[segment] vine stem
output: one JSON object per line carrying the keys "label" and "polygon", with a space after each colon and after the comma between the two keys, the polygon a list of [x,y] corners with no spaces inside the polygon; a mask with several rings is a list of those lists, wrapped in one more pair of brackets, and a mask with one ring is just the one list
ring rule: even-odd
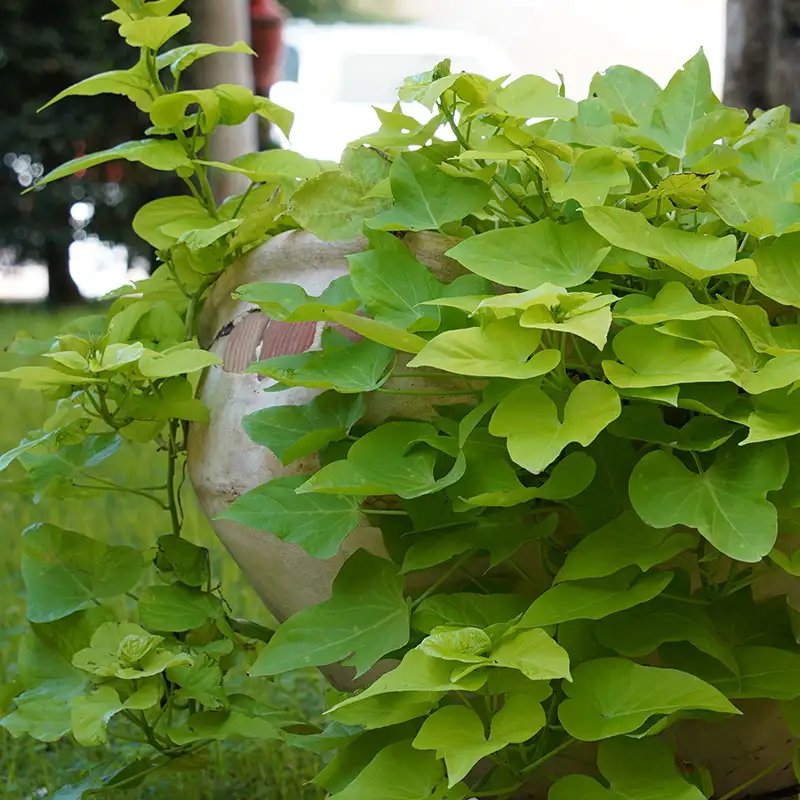
{"label": "vine stem", "polygon": [[426,591],[413,601],[411,606],[412,610],[419,606],[421,603],[435,592],[463,566],[472,556],[473,552],[469,551],[456,560],[453,565],[434,582]]}
{"label": "vine stem", "polygon": [[793,744],[790,748],[784,750],[780,757],[766,767],[757,774],[725,794],[718,798],[718,800],[731,800],[742,792],[769,775],[783,765],[788,754],[792,753],[797,745]]}
{"label": "vine stem", "polygon": [[571,737],[564,742],[551,750],[524,768],[521,774],[525,775],[533,771],[559,753],[571,746],[576,742],[575,738]]}
{"label": "vine stem", "polygon": [[173,532],[177,536],[181,536],[181,525],[178,516],[178,506],[175,489],[175,470],[177,458],[176,431],[176,423],[171,419],[169,426],[168,457],[167,483],[168,507],[170,514]]}
{"label": "vine stem", "polygon": [[73,481],[72,485],[76,488],[98,491],[105,491],[127,493],[146,498],[157,504],[163,510],[167,510],[168,506],[155,496],[145,491],[120,486],[99,484],[97,485],[77,483]]}

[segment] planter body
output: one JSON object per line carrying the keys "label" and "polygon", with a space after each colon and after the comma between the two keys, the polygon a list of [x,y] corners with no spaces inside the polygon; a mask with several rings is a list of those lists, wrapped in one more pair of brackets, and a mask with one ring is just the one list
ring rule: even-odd
{"label": "planter body", "polygon": [[[293,231],[277,236],[248,255],[221,278],[207,302],[200,321],[200,343],[221,357],[224,365],[207,370],[199,395],[210,410],[210,425],[192,424],[189,441],[189,471],[199,501],[218,535],[266,606],[280,622],[302,609],[329,599],[332,583],[343,562],[359,547],[388,557],[380,532],[365,521],[345,541],[338,555],[328,560],[313,559],[297,544],[286,543],[267,533],[218,518],[238,497],[269,480],[280,476],[313,473],[320,465],[315,455],[285,466],[269,450],[250,441],[241,424],[243,416],[264,408],[308,403],[320,390],[297,387],[278,392],[264,392],[274,382],[243,371],[255,360],[318,349],[323,323],[283,323],[268,319],[258,308],[230,296],[242,284],[261,281],[297,283],[313,296],[320,295],[333,280],[348,273],[347,255],[360,252],[367,243],[362,239],[341,243],[322,242],[307,232]],[[750,701],[740,704],[746,714],[717,724],[688,721],[672,727],[666,735],[677,740],[682,755],[710,768],[718,796],[743,783],[775,760],[790,741],[776,703]],[[456,397],[372,395],[366,417],[373,425],[393,416],[429,420],[434,405],[465,401]],[[436,233],[406,234],[404,244],[445,283],[460,275],[460,266],[443,255],[453,241]],[[596,748],[589,743],[551,761],[541,779],[518,798],[544,798],[552,778],[571,772],[593,772]],[[752,794],[791,787],[795,780],[789,757],[785,766],[749,789]],[[334,666],[322,670],[341,689],[354,689],[352,669]],[[391,378],[386,387],[434,389],[429,381]],[[523,555],[528,571],[540,572],[537,557]],[[361,679],[365,684],[391,664],[385,661]],[[430,584],[435,574],[416,576],[419,583]],[[456,384],[437,379],[435,387],[447,389]]]}

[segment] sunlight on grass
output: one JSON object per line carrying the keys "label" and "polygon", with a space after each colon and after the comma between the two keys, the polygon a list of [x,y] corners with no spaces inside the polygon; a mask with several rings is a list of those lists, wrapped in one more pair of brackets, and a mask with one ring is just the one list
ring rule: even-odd
{"label": "sunlight on grass", "polygon": [[[87,500],[47,500],[39,505],[3,489],[0,481],[0,530],[4,539],[0,554],[0,670],[7,688],[15,678],[14,662],[18,640],[25,627],[25,599],[19,567],[20,532],[34,522],[51,522],[112,543],[146,546],[170,529],[167,515],[144,499],[110,492]],[[314,788],[305,785],[319,767],[315,755],[267,743],[262,745],[241,741],[209,749],[191,770],[171,773],[119,798],[156,798],[190,800],[308,800],[322,796]],[[2,797],[18,799],[50,796],[59,786],[77,779],[80,771],[109,757],[105,748],[83,749],[66,740],[51,746],[28,739],[14,739],[0,729],[0,768],[5,778]],[[211,549],[215,572],[236,615],[268,622],[269,617],[187,492],[187,537]],[[15,445],[27,431],[38,428],[47,413],[47,402],[39,393],[18,391],[10,382],[0,380],[0,453]],[[106,463],[107,475],[132,486],[163,482],[164,460],[152,447],[128,445]],[[0,310],[0,349],[6,346],[20,329],[42,339],[58,330],[66,315],[6,307]],[[287,679],[275,685],[275,696],[302,720],[319,714],[322,685],[316,672],[297,679]],[[21,360],[0,350],[0,371],[18,365]],[[0,704],[8,706],[11,692],[1,691]],[[15,466],[2,475],[3,480],[17,475]]]}

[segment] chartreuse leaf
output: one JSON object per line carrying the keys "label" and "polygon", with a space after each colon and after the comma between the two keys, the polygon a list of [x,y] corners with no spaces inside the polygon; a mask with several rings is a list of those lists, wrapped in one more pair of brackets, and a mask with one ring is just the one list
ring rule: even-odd
{"label": "chartreuse leaf", "polygon": [[366,411],[366,402],[363,394],[343,395],[333,392],[325,392],[303,406],[277,406],[260,410],[246,416],[241,423],[251,440],[270,449],[285,465],[300,458],[317,452],[332,442],[344,439]]}
{"label": "chartreuse leaf", "polygon": [[525,75],[518,78],[496,93],[495,104],[509,115],[526,119],[541,117],[554,117],[562,119],[572,119],[577,115],[578,107],[577,102],[561,96],[558,85],[534,75]]}
{"label": "chartreuse leaf", "polygon": [[443,758],[447,768],[449,787],[453,787],[464,778],[480,759],[509,745],[522,743],[533,737],[544,727],[546,720],[541,704],[533,697],[521,694],[508,696],[502,709],[492,717],[490,736],[486,738],[482,721],[470,707],[458,705],[444,706],[426,719],[413,742],[413,747],[420,750],[435,750],[438,758]]}
{"label": "chartreuse leaf", "polygon": [[661,226],[653,226],[642,213],[613,207],[596,207],[584,208],[584,218],[592,228],[614,246],[633,251],[663,262],[694,280],[701,280],[715,275],[726,274],[754,275],[757,270],[752,260],[747,259],[736,260],[738,244],[735,236],[718,237]]}
{"label": "chartreuse leaf", "polygon": [[251,670],[253,676],[280,674],[301,667],[326,665],[342,661],[355,667],[359,676],[371,668],[383,655],[405,645],[409,636],[409,608],[403,596],[403,582],[398,570],[392,563],[359,549],[345,562],[334,581],[331,599],[319,605],[302,610],[283,623],[262,651]]}
{"label": "chartreuse leaf", "polygon": [[386,202],[380,198],[368,196],[368,188],[353,177],[341,171],[333,170],[321,174],[307,181],[292,195],[290,207],[292,216],[306,230],[326,241],[344,241],[352,239],[361,233],[365,220],[372,218],[385,207]]}
{"label": "chartreuse leaf", "polygon": [[22,575],[27,591],[28,619],[34,622],[48,622],[59,619],[102,600],[118,596],[133,588],[141,576],[144,566],[142,555],[130,547],[109,545],[72,531],[65,530],[49,524],[37,524],[27,529],[22,536]]}
{"label": "chartreuse leaf", "polygon": [[661,91],[657,83],[652,79],[638,70],[625,66],[614,66],[601,73],[596,73],[591,82],[590,93],[604,101],[614,114],[636,124],[646,124],[651,120],[653,107]]}
{"label": "chartreuse leaf", "polygon": [[793,436],[800,432],[800,408],[798,408],[797,399],[791,390],[787,391],[783,390],[766,393],[752,398],[753,411],[747,418],[746,423],[750,430],[748,437],[742,443],[743,445],[780,439]]}
{"label": "chartreuse leaf", "polygon": [[735,649],[734,653],[738,669],[735,675],[714,681],[715,685],[729,697],[738,699],[757,698],[768,698],[787,701],[796,700],[800,695],[800,657],[798,653],[767,646],[748,646]]}
{"label": "chartreuse leaf", "polygon": [[[619,416],[621,409],[620,399],[613,387],[596,381],[584,381],[573,389],[563,411],[563,419],[559,418],[558,408],[541,388],[527,383],[503,398],[491,418],[489,429],[493,435],[506,438],[509,454],[513,461],[534,474],[538,474],[554,461],[568,444],[575,442],[588,446],[606,426]],[[538,422],[534,427],[529,424],[532,418]]]}
{"label": "chartreuse leaf", "polygon": [[352,284],[371,316],[408,331],[435,330],[440,324],[438,308],[419,305],[442,295],[444,287],[427,267],[418,262],[406,247],[390,234],[376,233],[371,236],[373,248],[364,252],[348,256]]}
{"label": "chartreuse leaf", "polygon": [[71,722],[73,734],[77,742],[84,746],[97,746],[107,742],[107,727],[112,717],[124,708],[117,692],[110,686],[99,686],[93,691],[85,696],[74,698],[71,704]]}
{"label": "chartreuse leaf", "polygon": [[314,558],[329,558],[337,553],[342,542],[361,522],[361,511],[356,498],[334,494],[297,494],[296,490],[305,484],[308,476],[298,475],[277,478],[259,486],[238,498],[221,517],[259,530],[263,530],[285,541],[298,544]]}
{"label": "chartreuse leaf", "polygon": [[583,741],[596,741],[634,732],[652,717],[669,715],[679,711],[703,710],[724,714],[740,714],[739,710],[729,702],[721,692],[693,675],[675,670],[640,665],[628,660],[619,658],[604,658],[585,662],[574,669],[572,683],[561,684],[568,698],[558,708],[559,719],[569,735]]}
{"label": "chartreuse leaf", "polygon": [[697,472],[688,469],[676,456],[660,451],[652,452],[643,457],[634,469],[630,481],[630,497],[635,510],[647,524],[660,528],[681,524],[695,528],[721,552],[739,561],[756,563],[773,549],[778,531],[776,508],[766,498],[768,492],[781,489],[787,477],[790,464],[783,444],[771,443],[739,448],[728,444],[718,451],[713,465]]}
{"label": "chartreuse leaf", "polygon": [[582,582],[564,582],[550,588],[533,602],[517,625],[522,628],[541,628],[577,619],[600,619],[649,601],[660,594],[672,580],[673,574],[669,572],[656,572],[644,576],[626,589],[616,581]]}
{"label": "chartreuse leaf", "polygon": [[153,102],[149,112],[153,125],[157,128],[167,130],[181,125],[188,107],[197,105],[200,111],[199,128],[205,134],[211,133],[221,121],[220,98],[213,89],[199,89],[184,91],[162,95]]}
{"label": "chartreuse leaf", "polygon": [[558,780],[549,791],[548,800],[702,800],[706,797],[698,788],[689,782],[677,766],[675,754],[667,743],[652,738],[638,739],[621,737],[600,742],[597,761],[600,772],[611,787],[606,789],[596,780],[586,775],[569,775]]}
{"label": "chartreuse leaf", "polygon": [[654,325],[675,320],[697,320],[715,316],[732,316],[731,312],[697,302],[687,287],[679,282],[668,282],[659,291],[655,298],[633,294],[620,300],[614,308],[614,317],[626,320],[641,325]]}
{"label": "chartreuse leaf", "polygon": [[553,199],[558,203],[573,199],[583,207],[598,205],[603,205],[611,192],[628,188],[630,184],[630,178],[624,164],[613,148],[600,146],[583,151],[572,166],[565,180],[555,171],[550,177],[550,192]]}
{"label": "chartreuse leaf", "polygon": [[199,59],[212,55],[224,53],[243,53],[251,55],[256,55],[252,48],[244,42],[240,41],[228,46],[222,46],[206,43],[202,43],[180,46],[157,56],[157,66],[159,70],[169,68],[175,78]]}
{"label": "chartreuse leaf", "polygon": [[337,800],[361,800],[365,798],[386,798],[386,800],[428,800],[443,777],[443,765],[433,753],[414,749],[408,740],[390,745],[381,751],[357,776],[345,789],[331,796]]}
{"label": "chartreuse leaf", "polygon": [[508,317],[477,327],[446,331],[433,338],[410,363],[411,367],[427,366],[458,374],[488,377],[502,377],[522,380],[540,376],[554,369],[561,360],[561,353],[553,348],[536,352],[542,339],[540,331],[524,329],[514,317]]}
{"label": "chartreuse leaf", "polygon": [[132,162],[139,162],[152,169],[162,171],[174,171],[180,169],[194,170],[180,142],[164,139],[149,139],[145,140],[128,142],[107,150],[101,151],[74,159],[56,168],[39,180],[36,185],[38,187],[104,163],[120,159]]}
{"label": "chartreuse leaf", "polygon": [[696,539],[692,534],[654,528],[644,524],[634,512],[627,511],[604,526],[588,534],[570,550],[564,564],[555,577],[556,582],[608,577],[627,567],[634,565],[645,572],[657,565],[668,561],[693,545]]}
{"label": "chartreuse leaf", "polygon": [[149,17],[122,23],[119,28],[119,33],[131,47],[144,47],[154,51],[158,50],[170,39],[186,28],[191,22],[189,15],[184,14],[165,17]]}
{"label": "chartreuse leaf", "polygon": [[466,239],[446,253],[475,274],[504,285],[536,290],[543,282],[569,288],[586,282],[598,268],[610,250],[603,238],[582,221],[559,225],[548,218],[530,225],[494,230]]}
{"label": "chartreuse leaf", "polygon": [[348,288],[347,278],[334,281],[320,297],[312,298],[299,284],[262,282],[240,286],[233,295],[237,298],[258,305],[265,314],[274,319],[289,322],[325,320],[325,311],[335,308],[351,311],[357,311],[359,303],[352,289],[348,292],[343,290]]}
{"label": "chartreuse leaf", "polygon": [[608,360],[602,362],[603,369],[610,382],[615,386],[623,389],[668,386],[692,383],[712,383],[729,381],[737,377],[738,371],[733,361],[715,348],[686,339],[662,335],[654,327],[636,325],[625,328],[614,337],[612,344],[615,354],[621,363]]}
{"label": "chartreuse leaf", "polygon": [[791,233],[780,237],[771,244],[758,246],[753,257],[758,271],[751,279],[754,288],[766,296],[782,304],[800,308],[800,233]]}
{"label": "chartreuse leaf", "polygon": [[491,199],[491,188],[486,182],[475,178],[457,177],[445,173],[435,164],[419,152],[406,152],[394,160],[389,175],[395,205],[370,221],[370,227],[387,230],[422,230],[439,229],[444,224],[462,219],[466,216],[482,209]]}
{"label": "chartreuse leaf", "polygon": [[[174,245],[183,234],[192,230],[216,226],[217,222],[196,198],[189,196],[159,198],[144,205],[137,212],[133,220],[133,228],[137,235],[158,249],[166,249]],[[164,232],[163,227],[168,227],[169,233]]]}
{"label": "chartreuse leaf", "polygon": [[149,352],[144,354],[138,362],[139,371],[146,377],[152,380],[165,378],[197,372],[211,366],[221,365],[222,361],[217,355],[199,348],[190,348],[179,346],[162,353]]}
{"label": "chartreuse leaf", "polygon": [[146,63],[143,59],[133,68],[126,70],[115,70],[97,74],[83,80],[62,91],[38,110],[41,111],[67,97],[74,96],[95,96],[103,94],[113,94],[125,96],[130,100],[142,111],[148,112],[153,102],[154,88],[152,80],[147,71]]}

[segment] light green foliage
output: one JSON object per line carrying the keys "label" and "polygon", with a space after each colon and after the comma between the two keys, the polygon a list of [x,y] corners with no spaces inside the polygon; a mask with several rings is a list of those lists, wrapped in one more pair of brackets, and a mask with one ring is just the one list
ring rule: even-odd
{"label": "light green foliage", "polygon": [[[284,740],[317,753],[336,751],[315,783],[334,798],[413,800],[514,796],[532,778],[551,782],[550,800],[697,800],[711,793],[700,752],[674,752],[653,736],[693,715],[715,721],[722,736],[735,699],[798,700],[795,520],[800,499],[794,466],[800,422],[794,391],[800,383],[799,142],[787,109],[769,110],[751,121],[713,96],[707,60],[698,52],[663,89],[640,72],[620,65],[594,77],[589,98],[575,102],[562,87],[538,76],[496,79],[452,72],[447,60],[405,81],[398,96],[433,112],[421,122],[400,107],[377,109],[378,130],[349,145],[338,165],[279,150],[245,154],[228,164],[209,160],[207,142],[217,128],[261,115],[288,133],[292,114],[241,86],[183,86],[183,74],[198,58],[249,48],[200,44],[161,50],[189,22],[178,0],[117,0],[108,20],[138,52],[135,66],[89,78],[57,96],[121,94],[151,117],[147,138],[78,158],[43,177],[40,186],[118,158],[174,172],[187,183],[187,196],[156,199],[137,212],[133,229],[158,251],[155,274],[115,297],[107,313],[43,342],[21,335],[12,350],[38,360],[0,375],[59,403],[51,416],[0,457],[4,480],[36,501],[127,492],[160,513],[147,555],[111,542],[126,541],[113,515],[89,537],[48,524],[27,529],[21,541],[30,631],[19,657],[19,678],[3,696],[15,706],[1,721],[9,732],[51,742],[68,735],[91,747],[141,735],[157,755],[63,789],[62,798],[131,785],[224,739]],[[248,367],[280,401],[242,421],[255,446],[269,448],[284,465],[320,460],[314,473],[276,477],[235,500],[222,516],[324,561],[344,554],[328,600],[294,614],[275,629],[233,616],[206,550],[186,540],[183,488],[189,427],[211,419],[196,394],[203,373],[221,362],[197,344],[198,316],[211,287],[230,266],[267,239],[299,227],[327,241],[367,240],[349,259],[349,273],[315,297],[295,283],[257,283],[237,288],[235,296],[283,322],[319,322],[320,346],[308,353],[265,359]],[[364,689],[331,693],[323,728],[276,709],[273,676],[333,664],[353,668]],[[118,483],[97,471],[121,449],[150,444],[164,456],[165,469],[153,481]],[[599,741],[597,774],[560,778],[547,762],[579,741]],[[250,179],[250,189],[218,204],[210,191],[209,170],[225,170]],[[280,402],[292,386],[322,391],[302,407]],[[755,580],[782,596],[756,604]],[[691,782],[677,764],[697,770]]]}

